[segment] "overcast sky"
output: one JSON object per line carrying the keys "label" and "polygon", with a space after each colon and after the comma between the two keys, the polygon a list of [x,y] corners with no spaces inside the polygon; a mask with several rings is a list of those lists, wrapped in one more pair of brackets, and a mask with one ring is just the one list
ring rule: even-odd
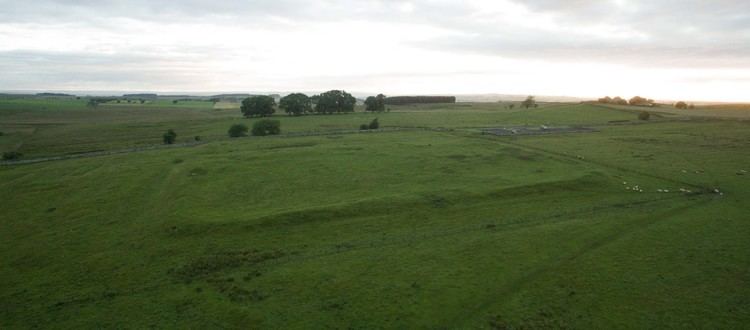
{"label": "overcast sky", "polygon": [[0,90],[222,91],[316,91],[334,89],[392,94],[490,93],[583,96],[621,95],[627,97],[638,94],[658,99],[750,101],[750,0],[531,0],[466,0],[462,1],[430,0],[401,1],[273,0],[244,1],[88,0],[0,0]]}

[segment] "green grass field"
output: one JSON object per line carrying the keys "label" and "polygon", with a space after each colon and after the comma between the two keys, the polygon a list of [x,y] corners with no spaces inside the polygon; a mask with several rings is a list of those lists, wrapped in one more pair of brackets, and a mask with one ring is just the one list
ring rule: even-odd
{"label": "green grass field", "polygon": [[[99,151],[121,151],[125,153],[0,167],[0,242],[0,328],[600,328],[744,328],[750,321],[750,185],[750,121],[656,112],[648,122],[637,120],[638,109],[571,104],[546,104],[535,110],[508,109],[493,103],[393,107],[388,113],[290,117],[278,114],[283,136],[228,139],[226,131],[234,123],[251,124],[255,119],[243,119],[237,107],[185,104],[102,105],[90,110],[82,100],[0,101],[0,151],[22,151],[26,160]],[[540,135],[496,136],[482,133],[483,128],[527,126],[586,126],[596,132]],[[161,134],[171,127],[178,133],[178,144],[202,136],[200,144],[129,153],[130,148],[161,144]],[[378,116],[382,130],[360,133],[356,128]]]}

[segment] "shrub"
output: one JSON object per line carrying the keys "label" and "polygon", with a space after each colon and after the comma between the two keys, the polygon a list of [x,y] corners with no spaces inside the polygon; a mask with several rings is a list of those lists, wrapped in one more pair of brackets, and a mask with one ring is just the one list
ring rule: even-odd
{"label": "shrub", "polygon": [[684,101],[680,101],[675,104],[675,108],[680,109],[687,109],[688,107],[687,103],[683,102]]}
{"label": "shrub", "polygon": [[369,129],[369,125],[367,124],[361,124],[359,128],[361,130],[367,130]]}
{"label": "shrub", "polygon": [[0,136],[3,136],[5,134],[2,132],[0,132]]}
{"label": "shrub", "polygon": [[233,138],[238,137],[246,136],[248,131],[248,127],[246,125],[242,124],[233,124],[228,131],[229,136]]}
{"label": "shrub", "polygon": [[251,132],[253,136],[257,136],[276,135],[280,134],[281,130],[280,129],[280,122],[277,120],[263,119],[265,120],[260,120],[253,124],[252,130]]}
{"label": "shrub", "polygon": [[643,111],[639,113],[638,118],[641,120],[649,120],[651,115],[650,114],[650,113],[646,111]]}
{"label": "shrub", "polygon": [[199,141],[201,141],[201,136],[196,136],[195,135],[194,140],[198,142]]}
{"label": "shrub", "polygon": [[369,125],[369,129],[378,129],[379,127],[379,123],[377,118],[376,118],[372,120]]}
{"label": "shrub", "polygon": [[177,135],[174,131],[173,129],[169,129],[163,136],[163,140],[164,144],[172,144],[175,142]]}
{"label": "shrub", "polygon": [[11,151],[9,152],[4,152],[2,156],[2,159],[7,161],[12,160],[17,160],[21,158],[22,154],[22,153],[15,151]]}

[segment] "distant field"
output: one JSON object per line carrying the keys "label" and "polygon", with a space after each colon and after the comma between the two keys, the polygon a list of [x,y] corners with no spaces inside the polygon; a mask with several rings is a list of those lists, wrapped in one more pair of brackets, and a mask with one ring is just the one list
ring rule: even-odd
{"label": "distant field", "polygon": [[[91,110],[80,101],[0,101],[0,150],[19,150],[28,159],[158,145],[165,130],[174,128],[181,143],[201,135],[201,145],[0,167],[0,240],[6,244],[0,256],[0,328],[573,328],[744,328],[750,321],[750,231],[747,202],[750,197],[750,122],[657,109],[650,121],[637,120],[638,109],[575,104],[546,104],[536,109],[507,109],[503,104],[487,103],[392,107],[387,113],[291,117],[277,113],[284,136],[229,139],[225,133],[232,123],[252,124],[256,119],[243,119],[235,103],[103,105]],[[591,127],[591,132],[541,135],[496,136],[482,133],[485,128],[541,127]],[[383,130],[359,133],[357,127],[377,117]]]}
{"label": "distant field", "polygon": [[663,105],[653,108],[645,108],[628,106],[609,105],[600,105],[607,108],[633,111],[642,110],[651,111],[673,115],[680,116],[702,117],[715,118],[744,119],[750,119],[750,104],[732,104],[710,105],[696,105],[696,108],[692,109],[679,109],[672,107],[674,106]]}

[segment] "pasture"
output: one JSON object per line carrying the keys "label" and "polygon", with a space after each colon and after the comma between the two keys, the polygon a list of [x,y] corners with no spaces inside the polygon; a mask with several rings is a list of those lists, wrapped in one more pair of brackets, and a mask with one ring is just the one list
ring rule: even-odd
{"label": "pasture", "polygon": [[[391,107],[390,112],[288,117],[277,111],[282,136],[227,138],[229,125],[257,121],[241,117],[237,104],[188,103],[104,104],[88,109],[82,100],[0,100],[0,150],[20,152],[26,160],[73,155],[77,158],[0,167],[0,265],[0,328],[477,328],[741,328],[750,322],[750,226],[747,202],[750,198],[750,121],[714,117],[704,108],[700,116],[655,110],[650,121],[637,120],[638,108],[572,104],[545,104],[535,109],[507,109],[493,102]],[[541,125],[590,128],[587,132],[498,136],[486,133],[487,129]],[[178,143],[201,142],[142,151],[132,149],[160,144],[164,130],[175,129]],[[381,130],[358,132],[358,126],[378,117]],[[115,155],[95,156],[90,152],[123,151]]]}

